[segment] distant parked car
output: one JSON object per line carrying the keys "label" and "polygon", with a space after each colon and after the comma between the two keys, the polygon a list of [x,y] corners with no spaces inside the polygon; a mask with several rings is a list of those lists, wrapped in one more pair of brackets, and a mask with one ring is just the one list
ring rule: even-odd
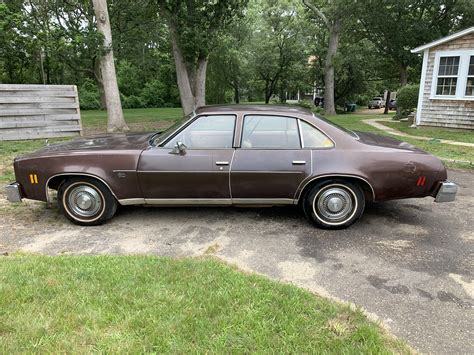
{"label": "distant parked car", "polygon": [[378,109],[384,107],[385,107],[385,102],[383,98],[384,97],[373,97],[368,103],[368,107],[369,109],[373,108],[377,108]]}
{"label": "distant parked car", "polygon": [[433,196],[436,202],[449,202],[455,199],[457,188],[454,183],[447,181],[447,171],[440,160],[407,143],[392,138],[371,133],[354,132],[341,128],[308,110],[291,106],[251,105],[225,105],[200,107],[182,123],[163,132],[106,135],[81,138],[53,145],[15,159],[14,164],[16,182],[6,187],[8,200],[18,203],[23,198],[45,201],[50,200],[49,189],[57,190],[58,207],[72,222],[82,225],[95,225],[103,223],[114,215],[118,205],[157,205],[161,206],[220,205],[227,206],[300,205],[307,217],[321,228],[346,228],[361,217],[366,201],[385,201],[395,199]]}
{"label": "distant parked car", "polygon": [[397,101],[393,99],[391,101],[390,99],[389,106],[389,110],[396,110],[397,108]]}

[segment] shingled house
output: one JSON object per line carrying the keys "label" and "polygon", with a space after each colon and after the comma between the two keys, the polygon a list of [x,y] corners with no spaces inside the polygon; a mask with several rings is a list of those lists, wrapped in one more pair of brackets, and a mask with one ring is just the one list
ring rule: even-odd
{"label": "shingled house", "polygon": [[423,53],[423,61],[416,119],[416,125],[425,126],[438,126],[454,128],[474,129],[474,26],[464,30],[413,49],[412,53]]}

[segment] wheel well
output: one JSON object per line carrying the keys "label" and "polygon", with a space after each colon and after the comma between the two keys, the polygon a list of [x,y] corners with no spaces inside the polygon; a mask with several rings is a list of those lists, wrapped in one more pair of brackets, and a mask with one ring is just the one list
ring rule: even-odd
{"label": "wheel well", "polygon": [[305,199],[306,195],[312,188],[314,186],[322,181],[342,180],[356,184],[360,186],[363,191],[366,201],[375,201],[375,193],[373,189],[369,183],[365,179],[356,177],[340,175],[335,175],[333,176],[327,176],[316,178],[308,183],[303,189],[300,195],[299,200],[300,204]]}
{"label": "wheel well", "polygon": [[93,175],[77,173],[70,173],[72,174],[64,173],[66,174],[62,174],[54,176],[48,180],[46,188],[46,192],[48,201],[50,200],[50,194],[48,190],[49,189],[55,190],[57,191],[61,184],[66,180],[71,178],[80,177],[84,177],[95,180],[101,183],[111,192],[113,196],[117,199],[114,192],[113,191],[110,187],[105,181],[98,177]]}

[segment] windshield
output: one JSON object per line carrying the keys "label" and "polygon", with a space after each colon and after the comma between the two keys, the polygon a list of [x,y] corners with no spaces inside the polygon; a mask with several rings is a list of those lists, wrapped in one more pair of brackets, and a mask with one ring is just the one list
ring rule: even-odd
{"label": "windshield", "polygon": [[351,130],[341,126],[337,124],[332,121],[328,120],[328,119],[321,116],[314,116],[317,118],[325,122],[342,131],[348,134],[354,138],[357,139],[359,139],[359,137],[355,132]]}
{"label": "windshield", "polygon": [[150,144],[154,146],[161,144],[164,141],[174,132],[180,127],[185,124],[188,120],[194,117],[194,113],[191,113],[176,121],[175,123],[165,130],[154,134],[150,137]]}

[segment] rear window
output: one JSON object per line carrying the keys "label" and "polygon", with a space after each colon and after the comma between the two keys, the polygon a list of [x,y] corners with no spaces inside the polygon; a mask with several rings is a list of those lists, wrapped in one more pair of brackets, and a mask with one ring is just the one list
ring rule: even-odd
{"label": "rear window", "polygon": [[359,138],[359,136],[355,132],[351,130],[341,126],[321,116],[313,116],[320,120],[325,122],[331,125],[339,130],[344,132],[344,133],[348,134],[354,138],[358,140]]}

